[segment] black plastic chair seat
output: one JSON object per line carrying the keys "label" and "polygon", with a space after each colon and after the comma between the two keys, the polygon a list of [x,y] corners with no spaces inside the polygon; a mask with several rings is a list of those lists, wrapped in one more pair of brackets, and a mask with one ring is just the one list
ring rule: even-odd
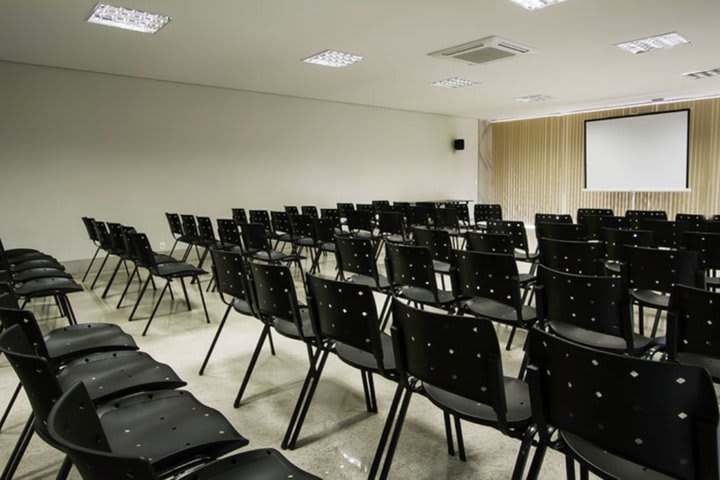
{"label": "black plastic chair seat", "polygon": [[171,262],[158,265],[153,274],[163,277],[177,277],[194,276],[208,274],[205,270],[183,262]]}
{"label": "black plastic chair seat", "polygon": [[137,350],[138,347],[132,336],[126,333],[119,327],[115,325],[100,323],[89,323],[85,324],[73,325],[51,331],[44,338],[49,357],[53,360],[60,361],[86,353],[115,350]]}
{"label": "black plastic chair seat", "polygon": [[400,289],[400,295],[409,300],[424,304],[431,304],[450,305],[455,301],[455,297],[451,291],[438,290],[437,294],[438,296],[438,301],[437,303],[431,290],[419,287],[407,286],[402,286]]}
{"label": "black plastic chair seat", "polygon": [[28,298],[58,294],[65,294],[83,291],[82,286],[78,284],[71,278],[66,278],[53,277],[49,278],[44,278],[27,281],[15,289],[15,294],[19,296]]}
{"label": "black plastic chair seat", "polygon": [[169,366],[158,362],[145,352],[135,351],[115,351],[90,354],[67,363],[65,367],[57,376],[61,388],[64,392],[80,381],[84,382],[90,396],[95,402],[144,391],[181,388],[186,385]]}
{"label": "black plastic chair seat", "polygon": [[305,237],[303,238],[299,238],[295,243],[300,246],[308,247],[312,247],[314,248],[319,247],[319,243],[317,242],[313,239],[309,237]]}
{"label": "black plastic chair seat", "polygon": [[641,289],[631,290],[630,295],[632,299],[643,305],[664,310],[668,308],[669,304],[670,295],[665,295],[651,290]]}
{"label": "black plastic chair seat", "polygon": [[288,233],[281,233],[279,234],[275,234],[274,238],[279,241],[286,242],[296,242],[301,239],[300,238],[300,237],[296,235],[292,235]]}
{"label": "black plastic chair seat", "polygon": [[383,238],[386,242],[393,243],[398,243],[402,244],[405,243],[409,243],[409,241],[399,234],[392,234],[390,235],[384,236]]}
{"label": "black plastic chair seat", "polygon": [[336,252],[336,244],[333,242],[328,242],[321,244],[319,248],[323,251],[328,252]]}
{"label": "black plastic chair seat", "polygon": [[[550,321],[549,325],[553,332],[562,337],[571,341],[590,347],[613,352],[621,354],[627,352],[627,343],[624,338],[612,335],[602,333],[586,329],[568,323],[562,322]],[[655,346],[661,343],[662,338],[656,339],[650,338],[634,333],[633,334],[633,354],[637,355],[641,355],[651,347]]]}
{"label": "black plastic chair seat", "polygon": [[32,280],[55,277],[60,278],[73,278],[72,274],[65,271],[54,268],[32,268],[13,275],[13,281],[17,283],[21,283]]}
{"label": "black plastic chair seat", "polygon": [[615,275],[620,275],[621,273],[621,266],[619,263],[615,262],[606,262],[605,264],[605,268],[610,274]]}
{"label": "black plastic chair seat", "polygon": [[57,261],[50,259],[36,259],[17,264],[11,266],[10,270],[12,274],[15,274],[26,270],[38,268],[53,268],[61,270],[65,270],[65,267]]}
{"label": "black plastic chair seat", "polygon": [[361,275],[357,274],[347,279],[348,283],[363,285],[369,286],[371,288],[381,290],[386,290],[390,288],[389,280],[385,276],[379,275],[377,281],[372,277],[368,275]]}
{"label": "black plastic chair seat", "polygon": [[527,305],[522,305],[521,314],[522,319],[518,320],[515,308],[488,298],[482,298],[478,297],[464,301],[463,306],[475,315],[505,324],[529,324],[535,321],[537,317],[536,309]]}
{"label": "black plastic chair seat", "polygon": [[297,258],[295,255],[283,253],[283,252],[272,250],[268,251],[258,251],[251,254],[252,257],[258,260],[265,261],[275,262],[279,261],[283,261]]}
{"label": "black plastic chair seat", "polygon": [[577,436],[567,432],[561,431],[561,436],[568,448],[573,451],[575,455],[601,471],[609,473],[614,478],[620,478],[624,480],[670,480],[674,478],[649,469],[641,465],[634,463],[612,454],[601,448]]}
{"label": "black plastic chair seat", "polygon": [[[493,425],[497,424],[497,416],[492,407],[452,393],[424,382],[423,387],[428,398],[435,404],[442,409],[456,412],[461,416],[478,423]],[[530,404],[529,389],[527,384],[521,380],[508,377],[504,377],[504,384],[507,407],[507,421],[510,426],[524,426],[530,423],[532,414]]]}
{"label": "black plastic chair seat", "polygon": [[[350,365],[360,369],[371,370],[377,371],[377,362],[374,356],[370,353],[340,342],[336,342],[335,346],[337,355],[341,360]],[[394,353],[391,336],[381,331],[380,337],[383,355],[383,368],[387,371],[392,371],[396,369]]]}
{"label": "black plastic chair seat", "polygon": [[154,254],[154,259],[156,264],[172,263],[179,262],[177,259],[169,255],[163,254]]}
{"label": "black plastic chair seat", "polygon": [[449,274],[451,269],[450,263],[437,260],[433,260],[433,268],[436,273],[443,274]]}
{"label": "black plastic chair seat", "polygon": [[278,333],[291,338],[298,339],[309,338],[314,339],[315,335],[310,318],[309,312],[306,307],[301,307],[299,310],[301,318],[301,324],[302,332],[299,332],[297,327],[294,321],[276,317],[273,320],[273,325]]}
{"label": "black plastic chair seat", "polygon": [[519,283],[523,286],[526,286],[536,281],[536,278],[534,274],[528,273],[520,273],[518,276]]}
{"label": "black plastic chair seat", "polygon": [[155,470],[159,472],[184,463],[194,457],[217,457],[247,445],[249,441],[241,436],[221,413],[204,405],[187,391],[172,390],[159,392],[138,394],[118,400],[105,408],[99,409],[100,421],[105,432],[112,452],[118,455],[133,457],[143,457],[152,463]]}
{"label": "black plastic chair seat", "polygon": [[177,480],[235,480],[243,478],[262,480],[278,480],[282,479],[303,480],[320,480],[320,478],[303,471],[291,463],[277,451],[273,449],[263,449],[245,452],[218,460],[188,474],[178,477]]}
{"label": "black plastic chair seat", "polygon": [[6,254],[9,263],[14,264],[20,264],[28,261],[39,260],[49,260],[57,262],[57,259],[49,255],[39,252],[29,252],[10,256]]}
{"label": "black plastic chair seat", "polygon": [[378,239],[379,237],[373,233],[365,230],[358,230],[360,231],[355,231],[351,233],[351,236],[361,239]]}
{"label": "black plastic chair seat", "polygon": [[684,365],[689,365],[701,367],[708,371],[715,382],[720,382],[720,359],[718,359],[704,355],[682,352],[678,352],[676,355],[676,361]]}
{"label": "black plastic chair seat", "polygon": [[253,312],[250,306],[246,300],[235,298],[232,303],[234,310],[244,315],[253,316]]}
{"label": "black plastic chair seat", "polygon": [[514,253],[514,257],[517,261],[530,262],[536,262],[539,258],[539,254],[537,253],[527,253],[523,251],[515,251]]}

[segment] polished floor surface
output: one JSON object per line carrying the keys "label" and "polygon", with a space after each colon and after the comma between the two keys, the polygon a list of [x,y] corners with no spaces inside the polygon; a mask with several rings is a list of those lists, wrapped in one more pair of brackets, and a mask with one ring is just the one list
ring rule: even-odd
{"label": "polished floor surface", "polygon": [[[250,448],[279,447],[307,369],[308,362],[304,345],[274,334],[277,355],[272,357],[268,348],[261,355],[240,408],[234,409],[232,403],[261,330],[261,324],[253,318],[232,313],[204,376],[197,373],[225,308],[217,294],[205,294],[212,324],[205,324],[197,288],[189,288],[193,310],[189,313],[183,301],[166,296],[147,336],[140,336],[152,306],[151,295],[144,299],[135,322],[126,321],[132,305],[115,310],[125,276],[120,274],[107,299],[99,298],[108,276],[102,275],[95,290],[76,293],[70,297],[79,322],[107,322],[117,324],[135,337],[141,348],[159,361],[170,364],[188,384],[187,388],[202,401],[224,413],[242,435],[251,441]],[[326,479],[365,479],[396,387],[391,381],[375,377],[379,414],[366,413],[360,372],[330,356],[296,449],[283,452],[292,461],[304,469]],[[447,454],[442,413],[427,400],[416,395],[412,400],[390,475],[394,479],[509,479],[520,443],[492,429],[463,422],[467,463]],[[63,456],[35,436],[15,477],[24,480],[54,478]],[[4,465],[29,413],[28,401],[23,396],[16,406],[0,436],[0,464]],[[16,383],[15,375],[4,356],[0,361],[0,407],[4,407]],[[503,353],[504,369],[507,376],[516,376],[520,364],[524,334],[518,333],[513,351]],[[32,306],[46,331],[66,323],[49,304],[37,303]],[[564,463],[560,454],[548,452],[541,479],[564,478]],[[335,261],[329,257],[323,263],[323,273],[333,274]],[[496,329],[503,346],[510,330],[501,326]],[[136,282],[130,299],[135,300],[138,287]],[[70,478],[81,478],[74,470]]]}

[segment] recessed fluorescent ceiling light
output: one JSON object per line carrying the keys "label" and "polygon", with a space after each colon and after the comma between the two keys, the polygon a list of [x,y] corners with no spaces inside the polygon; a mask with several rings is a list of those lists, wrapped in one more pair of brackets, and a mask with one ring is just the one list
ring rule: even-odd
{"label": "recessed fluorescent ceiling light", "polygon": [[450,78],[434,82],[430,85],[437,87],[452,89],[457,88],[467,87],[478,84],[479,82],[468,80],[458,77]]}
{"label": "recessed fluorescent ceiling light", "polygon": [[331,50],[326,50],[310,57],[303,59],[303,62],[335,68],[343,68],[364,60],[363,56]]}
{"label": "recessed fluorescent ceiling light", "polygon": [[531,96],[527,96],[515,98],[516,101],[524,103],[532,103],[546,101],[550,100],[552,97],[545,95],[529,95]]}
{"label": "recessed fluorescent ceiling light", "polygon": [[170,20],[169,16],[137,10],[123,8],[101,3],[97,3],[87,22],[145,33],[155,33],[167,24]]}
{"label": "recessed fluorescent ceiling light", "polygon": [[700,79],[720,76],[720,67],[714,69],[702,71],[690,72],[685,73],[682,75],[695,79]]}
{"label": "recessed fluorescent ceiling light", "polygon": [[689,41],[676,32],[673,32],[655,36],[621,43],[616,45],[620,48],[634,54],[642,53],[657,49],[668,49],[676,46],[690,43]]}
{"label": "recessed fluorescent ceiling light", "polygon": [[555,4],[563,2],[567,0],[511,0],[512,2],[521,6],[529,10],[535,10],[544,8]]}

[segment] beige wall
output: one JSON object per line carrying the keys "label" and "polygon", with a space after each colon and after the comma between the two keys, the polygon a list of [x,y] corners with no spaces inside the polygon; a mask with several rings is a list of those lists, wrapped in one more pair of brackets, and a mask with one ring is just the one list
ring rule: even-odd
{"label": "beige wall", "polygon": [[672,218],[677,213],[698,213],[709,215],[720,213],[720,98],[697,101],[620,109],[616,110],[492,124],[494,200],[502,204],[505,218],[531,222],[536,212],[549,213],[572,213],[574,217],[578,208],[601,207],[613,208],[620,216],[631,207],[632,194],[619,192],[583,192],[584,166],[584,120],[655,111],[662,111],[691,108],[690,152],[690,192],[658,193],[636,193],[636,209],[665,209]]}
{"label": "beige wall", "polygon": [[[286,204],[334,205],[337,201],[368,202],[373,199],[406,200],[443,198],[476,199],[477,187],[478,120],[195,86],[0,62],[0,155],[2,184],[0,191],[0,234],[6,246],[30,246],[49,251],[64,260],[87,258],[93,253],[79,218],[84,215],[133,225],[149,234],[154,247],[171,240],[163,212],[170,211],[228,218],[232,207],[276,209]],[[465,138],[465,152],[453,152],[452,139]]]}

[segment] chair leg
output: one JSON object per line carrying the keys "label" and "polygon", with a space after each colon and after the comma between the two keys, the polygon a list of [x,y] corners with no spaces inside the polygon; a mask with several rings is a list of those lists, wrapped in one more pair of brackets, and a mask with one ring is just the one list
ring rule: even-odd
{"label": "chair leg", "polygon": [[385,331],[388,322],[390,318],[391,313],[391,309],[389,308],[392,297],[390,294],[387,294],[382,308],[381,313],[379,318],[381,327],[380,328],[380,332]]}
{"label": "chair leg", "polygon": [[241,403],[242,397],[247,386],[265,340],[269,333],[271,325],[265,324],[255,349],[251,358],[251,360],[233,404],[234,408],[238,408]]}
{"label": "chair leg", "polygon": [[[405,391],[404,387],[402,385],[398,384],[391,406],[388,412],[388,416],[384,425],[373,460],[368,478],[370,480],[374,480],[380,467],[380,464],[385,453],[387,442],[395,424],[395,419],[397,412]],[[448,420],[448,427],[449,425],[449,418]]]}
{"label": "chair leg", "polygon": [[366,405],[366,408],[369,413],[377,413],[377,403],[375,395],[373,378],[372,376],[372,372],[364,370],[361,370],[361,374]]}
{"label": "chair leg", "polygon": [[527,367],[529,362],[528,347],[529,338],[530,336],[528,331],[525,341],[523,345],[523,349],[524,353],[518,375],[518,379],[524,380]]}
{"label": "chair leg", "polygon": [[123,263],[122,259],[119,259],[119,260],[113,271],[109,280],[101,296],[102,299],[105,299],[113,283],[121,265]]}
{"label": "chair leg", "polygon": [[100,250],[100,249],[99,245],[96,249],[94,254],[82,278],[82,282],[86,282],[85,281],[98,254]]}
{"label": "chair leg", "polygon": [[587,468],[581,465],[580,470],[580,480],[588,480],[589,478],[589,473]]}
{"label": "chair leg", "polygon": [[198,289],[203,307],[205,316],[206,318],[206,323],[210,323],[209,315],[207,310],[206,303],[204,298],[203,289],[201,284],[199,280],[200,279],[196,277],[197,281]]}
{"label": "chair leg", "polygon": [[153,309],[144,329],[141,336],[145,336],[152,322],[161,302],[165,292],[170,284],[170,280],[167,280],[165,285],[161,292],[161,293]]}
{"label": "chair leg", "polygon": [[275,356],[276,354],[271,330],[268,330],[268,337],[271,353],[272,356]]}
{"label": "chair leg", "polygon": [[644,310],[643,306],[639,304],[638,307],[638,323],[639,333],[640,335],[644,335]]}
{"label": "chair leg", "polygon": [[58,296],[64,309],[67,314],[70,325],[77,325],[77,320],[73,309],[69,299],[66,294],[62,294]]}
{"label": "chair leg", "polygon": [[448,411],[443,411],[443,416],[446,436],[448,451],[449,456],[455,456],[454,443],[451,427],[450,418]]}
{"label": "chair leg", "polygon": [[574,460],[571,456],[566,454],[565,456],[566,472],[566,476],[567,480],[574,480],[576,479],[575,464]]}
{"label": "chair leg", "polygon": [[33,426],[34,422],[34,416],[32,413],[28,419],[8,460],[1,476],[0,475],[0,480],[12,480],[28,445],[35,431]]}
{"label": "chair leg", "polygon": [[108,253],[107,252],[96,275],[91,285],[91,290],[95,288],[96,283],[105,266],[110,254]]}
{"label": "chair leg", "polygon": [[0,430],[1,430],[9,415],[22,387],[21,383],[18,383],[16,388],[3,414],[2,419],[0,419]]}
{"label": "chair leg", "polygon": [[528,480],[537,480],[543,464],[546,451],[547,451],[547,445],[542,441],[540,441],[533,456],[533,457],[528,474],[526,478]]}
{"label": "chair leg", "polygon": [[184,295],[186,303],[187,310],[191,312],[191,307],[186,287],[184,280],[184,278],[180,277],[180,280]]}
{"label": "chair leg", "polygon": [[656,337],[659,324],[661,318],[662,310],[658,309],[656,313],[653,325],[651,332],[651,338],[655,338]]}
{"label": "chair leg", "polygon": [[517,327],[513,326],[509,337],[506,346],[506,350],[509,351],[511,350],[512,344],[516,331]]}
{"label": "chair leg", "polygon": [[466,456],[464,448],[464,443],[461,424],[461,420],[457,415],[453,416],[454,420],[456,434],[457,438],[459,459],[464,462],[466,462]]}
{"label": "chair leg", "polygon": [[150,272],[143,286],[137,299],[133,309],[129,317],[129,321],[132,321],[135,313],[143,297],[148,285],[150,282],[152,278],[152,274]]}
{"label": "chair leg", "polygon": [[169,255],[169,256],[173,257],[172,256],[177,245],[179,241],[179,239],[175,239],[175,240],[172,247],[170,252]]}
{"label": "chair leg", "polygon": [[192,244],[188,244],[188,245],[185,251],[181,260],[182,262],[186,262],[192,249]]}
{"label": "chair leg", "polygon": [[229,304],[224,314],[208,351],[198,374],[202,376],[212,353],[215,347],[219,337],[224,327],[226,321],[232,308],[232,304]]}
{"label": "chair leg", "polygon": [[[284,439],[281,445],[282,449],[295,449],[298,437],[310,406],[313,397],[330,351],[318,348],[316,354],[316,362],[310,366],[306,380],[306,384],[303,388],[299,397]],[[317,355],[320,355],[319,361]]]}
{"label": "chair leg", "polygon": [[140,279],[139,273],[138,270],[137,265],[136,265],[128,278],[124,289],[116,306],[116,310],[117,309],[121,308],[122,301],[123,301],[131,284],[132,284],[133,279],[137,273],[138,279]]}
{"label": "chair leg", "polygon": [[69,456],[66,456],[56,476],[56,480],[66,480],[69,474],[73,464]]}
{"label": "chair leg", "polygon": [[523,435],[520,448],[517,457],[511,480],[522,480],[524,472],[532,445],[532,441],[537,432],[537,428],[534,424],[529,426]]}
{"label": "chair leg", "polygon": [[398,417],[394,432],[390,440],[390,443],[386,457],[385,462],[381,471],[380,478],[382,480],[386,480],[388,477],[394,455],[399,439],[404,421],[405,415],[406,415],[413,392],[411,390],[407,390],[404,397],[398,413]]}

